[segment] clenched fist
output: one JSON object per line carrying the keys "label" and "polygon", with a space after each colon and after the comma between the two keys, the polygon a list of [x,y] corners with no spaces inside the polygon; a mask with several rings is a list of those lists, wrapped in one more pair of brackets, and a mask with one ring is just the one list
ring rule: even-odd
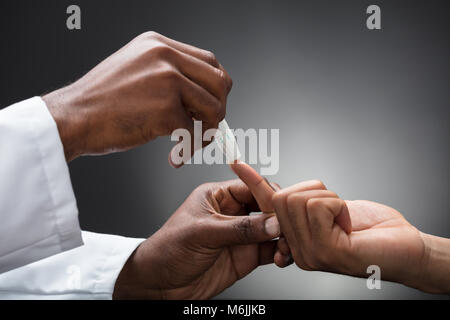
{"label": "clenched fist", "polygon": [[154,32],[148,32],[139,36],[97,66],[75,83],[46,95],[43,98],[56,122],[68,161],[81,155],[92,154],[103,154],[126,150],[143,144],[157,137],[169,135],[176,129],[182,128],[188,129],[193,137],[193,119],[203,121],[203,130],[216,127],[225,116],[227,96],[231,89],[232,83],[230,77],[211,52],[172,40]]}

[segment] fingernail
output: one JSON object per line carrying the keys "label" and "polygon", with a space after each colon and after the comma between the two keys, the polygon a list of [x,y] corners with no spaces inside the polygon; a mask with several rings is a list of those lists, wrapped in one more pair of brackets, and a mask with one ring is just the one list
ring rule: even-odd
{"label": "fingernail", "polygon": [[267,234],[274,238],[280,235],[280,228],[279,223],[276,217],[274,216],[267,219],[266,218],[265,225],[265,230]]}
{"label": "fingernail", "polygon": [[235,174],[239,176],[235,169],[238,164],[239,166],[242,162],[239,160],[234,160],[234,162],[230,164],[230,167]]}

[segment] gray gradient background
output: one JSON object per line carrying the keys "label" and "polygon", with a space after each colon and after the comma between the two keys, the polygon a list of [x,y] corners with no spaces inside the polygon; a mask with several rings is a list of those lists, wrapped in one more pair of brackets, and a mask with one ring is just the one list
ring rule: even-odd
{"label": "gray gradient background", "polygon": [[[233,128],[280,128],[280,171],[272,179],[284,187],[306,179],[318,178],[345,199],[369,199],[389,205],[401,211],[409,221],[422,231],[450,238],[449,193],[449,40],[448,1],[222,1],[73,1],[82,7],[82,31],[70,32],[65,27],[65,9],[72,1],[1,1],[0,102],[2,106],[61,86],[77,79],[100,61],[143,31],[155,30],[172,38],[214,51],[235,82],[229,101],[227,119]],[[189,166],[174,171],[165,160],[172,145],[169,138],[161,138],[131,152],[101,157],[83,157],[70,164],[72,180],[80,211],[81,225],[87,230],[146,238],[159,228],[192,190],[200,183],[234,178],[226,166]],[[224,292],[219,298],[280,299],[327,298],[437,298],[400,285],[382,282],[382,290],[367,290],[365,280],[317,272],[304,272],[293,266],[283,270],[266,265]],[[382,31],[368,31],[365,26],[365,10],[372,2],[382,7]]]}

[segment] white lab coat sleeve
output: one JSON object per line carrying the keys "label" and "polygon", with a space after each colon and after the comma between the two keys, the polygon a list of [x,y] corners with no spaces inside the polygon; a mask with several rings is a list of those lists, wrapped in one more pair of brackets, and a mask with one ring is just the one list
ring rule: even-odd
{"label": "white lab coat sleeve", "polygon": [[129,257],[144,239],[127,238],[119,236],[87,232],[83,232],[84,246],[61,253],[0,275],[0,299],[111,299],[117,277]]}
{"label": "white lab coat sleeve", "polygon": [[39,96],[15,104],[0,111],[0,274],[38,260],[82,245],[81,231],[78,219],[78,212],[63,148],[55,122],[43,100]]}

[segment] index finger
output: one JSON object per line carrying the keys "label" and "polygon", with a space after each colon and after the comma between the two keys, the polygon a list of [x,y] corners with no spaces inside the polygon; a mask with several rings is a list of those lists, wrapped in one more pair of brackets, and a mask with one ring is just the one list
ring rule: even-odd
{"label": "index finger", "polygon": [[171,39],[162,35],[159,35],[159,40],[169,46],[185,53],[193,56],[217,68],[220,68],[220,65],[213,53],[209,51],[187,44]]}
{"label": "index finger", "polygon": [[230,165],[231,169],[235,172],[238,177],[247,185],[257,202],[261,211],[265,213],[270,213],[274,212],[272,204],[272,196],[275,192],[275,190],[270,184],[267,180],[260,175],[250,166],[244,162],[238,161]]}

